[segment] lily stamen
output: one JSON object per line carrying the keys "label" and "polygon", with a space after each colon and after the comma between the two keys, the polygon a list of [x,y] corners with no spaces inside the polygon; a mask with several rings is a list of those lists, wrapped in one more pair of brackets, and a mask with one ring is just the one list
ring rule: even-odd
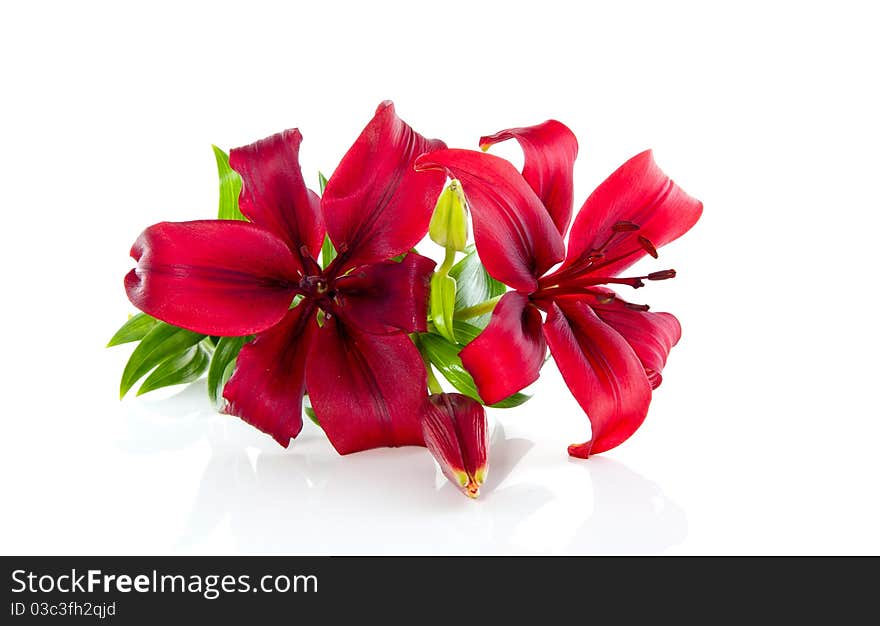
{"label": "lily stamen", "polygon": [[671,279],[676,277],[676,270],[672,269],[664,270],[649,273],[645,278],[652,281],[663,280]]}
{"label": "lily stamen", "polygon": [[641,235],[636,238],[638,242],[643,249],[654,258],[658,258],[658,254],[656,248],[652,242],[647,238]]}

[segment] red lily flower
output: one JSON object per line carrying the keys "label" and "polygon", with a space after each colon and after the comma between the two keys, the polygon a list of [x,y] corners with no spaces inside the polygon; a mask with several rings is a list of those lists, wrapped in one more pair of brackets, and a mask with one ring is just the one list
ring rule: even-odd
{"label": "red lily flower", "polygon": [[[385,101],[341,161],[320,198],[305,186],[299,164],[300,131],[293,129],[230,152],[230,164],[244,179],[239,206],[251,223],[219,220],[155,224],[142,233],[130,251],[138,265],[125,278],[129,299],[143,311],[176,326],[211,335],[237,336],[257,334],[240,352],[236,368],[224,390],[228,413],[237,415],[286,446],[302,429],[301,402],[306,389],[323,428],[340,454],[381,446],[422,445],[419,417],[427,378],[419,352],[405,333],[425,330],[429,279],[435,262],[411,252],[400,263],[386,259],[407,252],[425,235],[435,201],[445,180],[441,173],[415,173],[412,161],[421,153],[446,146],[440,141],[424,139],[397,116],[391,103]],[[325,228],[339,255],[323,271],[315,260],[324,237]]]}
{"label": "red lily flower", "polygon": [[686,194],[657,167],[649,150],[625,162],[588,197],[571,227],[567,255],[563,238],[571,219],[573,200],[572,171],[578,148],[575,136],[565,125],[552,120],[536,126],[506,130],[479,140],[484,150],[495,143],[514,137],[524,150],[525,162],[522,175],[506,160],[476,151],[444,149],[418,158],[417,170],[442,170],[461,181],[473,214],[475,242],[488,273],[515,289],[501,297],[485,330],[459,354],[465,367],[472,374],[485,403],[495,403],[538,379],[548,345],[570,390],[591,420],[592,440],[568,447],[571,455],[583,458],[618,446],[635,432],[646,416],[653,389],[659,385],[668,353],[681,336],[677,319],[669,313],[648,313],[648,306],[630,304],[602,285],[620,284],[638,287],[646,280],[673,278],[673,269],[642,276],[619,278],[619,273],[647,254],[657,257],[656,249],[684,234],[698,221],[703,204]]}
{"label": "red lily flower", "polygon": [[442,393],[429,396],[425,401],[422,423],[425,445],[437,461],[448,480],[464,492],[468,497],[476,498],[488,472],[488,432],[485,411],[480,403],[465,395],[454,393]]}

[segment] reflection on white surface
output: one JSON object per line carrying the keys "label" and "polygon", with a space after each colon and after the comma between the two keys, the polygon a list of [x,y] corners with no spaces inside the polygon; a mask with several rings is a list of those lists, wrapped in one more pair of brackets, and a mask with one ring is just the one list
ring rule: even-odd
{"label": "reflection on white surface", "polygon": [[490,453],[490,472],[478,501],[468,500],[443,478],[427,451],[420,448],[384,449],[339,457],[316,427],[307,422],[303,432],[287,451],[230,417],[213,414],[207,405],[203,384],[193,384],[174,396],[156,401],[143,399],[129,405],[118,445],[128,453],[150,455],[159,462],[162,452],[208,448],[208,459],[198,483],[191,510],[181,514],[179,537],[168,550],[191,552],[404,554],[411,553],[457,554],[659,552],[682,541],[688,529],[684,512],[665,496],[661,488],[617,461],[599,457],[582,461],[536,455],[533,441],[510,436],[499,422],[494,425]]}

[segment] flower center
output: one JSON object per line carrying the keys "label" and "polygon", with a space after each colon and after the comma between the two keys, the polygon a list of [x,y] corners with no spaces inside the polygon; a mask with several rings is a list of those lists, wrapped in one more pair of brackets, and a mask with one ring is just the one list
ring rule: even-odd
{"label": "flower center", "polygon": [[557,296],[585,294],[595,296],[602,305],[617,299],[635,310],[648,310],[648,306],[627,303],[612,293],[597,287],[609,284],[619,284],[637,288],[644,286],[644,280],[654,281],[670,279],[676,276],[675,270],[670,269],[653,272],[643,276],[623,277],[609,275],[602,270],[631,256],[644,252],[657,259],[658,255],[655,245],[646,237],[636,233],[641,229],[638,225],[628,221],[621,221],[614,224],[604,242],[593,248],[587,249],[578,257],[555,272],[539,279],[539,289],[531,296],[533,300],[551,299]]}
{"label": "flower center", "polygon": [[317,299],[322,297],[329,291],[329,285],[327,279],[320,275],[303,276],[299,286],[302,291],[304,296]]}

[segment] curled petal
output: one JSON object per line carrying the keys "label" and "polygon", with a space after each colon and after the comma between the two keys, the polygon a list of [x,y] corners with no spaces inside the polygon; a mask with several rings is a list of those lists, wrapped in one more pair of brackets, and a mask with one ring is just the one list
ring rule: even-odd
{"label": "curled petal", "polygon": [[659,312],[648,312],[631,309],[618,299],[609,302],[604,298],[601,305],[597,298],[591,298],[590,305],[600,319],[622,335],[638,356],[644,367],[652,389],[656,389],[662,382],[662,371],[672,347],[676,345],[681,336],[681,327],[676,317],[669,313]]}
{"label": "curled petal", "polygon": [[464,395],[454,393],[431,395],[426,399],[421,421],[425,445],[438,462],[445,476],[468,496],[474,498],[478,495],[480,486],[484,482],[487,472],[488,434],[485,411],[480,403]]}
{"label": "curled petal", "polygon": [[561,301],[550,305],[544,331],[552,354],[567,385],[591,422],[592,436],[590,442],[569,446],[569,454],[582,458],[614,448],[630,437],[644,421],[651,399],[651,387],[641,362],[623,336],[602,321],[583,301]]}
{"label": "curled petal", "polygon": [[223,395],[228,403],[224,412],[238,417],[273,437],[282,446],[288,446],[291,438],[295,438],[302,429],[302,400],[305,389],[305,366],[313,336],[317,328],[314,307],[307,301],[288,312],[280,323],[259,335],[243,347],[237,358],[234,373],[224,388]]}
{"label": "curled petal", "polygon": [[473,377],[482,400],[489,405],[498,402],[536,381],[545,358],[547,346],[541,329],[542,322],[539,310],[530,304],[527,296],[516,292],[509,292],[503,296],[496,306],[487,327],[459,353],[463,364]]}
{"label": "curled petal", "polygon": [[460,180],[473,217],[475,243],[486,270],[496,279],[520,291],[528,293],[536,288],[538,278],[564,257],[565,251],[563,240],[541,201],[522,176],[509,162],[496,156],[468,150],[448,149],[425,154],[417,160],[416,167],[421,170],[442,169],[452,177]]}
{"label": "curled petal", "polygon": [[383,333],[392,330],[403,330],[408,332],[427,331],[427,312],[430,277],[436,262],[428,258],[411,252],[401,262],[389,261],[362,266],[335,281],[339,311],[347,321],[368,332]]}
{"label": "curled petal", "polygon": [[294,272],[294,259],[284,242],[267,230],[253,224],[238,221],[209,220],[177,223],[164,222],[146,228],[130,250],[138,265],[125,277],[125,288],[131,302],[143,311],[170,324],[204,334],[224,336],[248,335],[267,329],[280,321],[289,308],[299,279]]}
{"label": "curled petal", "polygon": [[322,206],[329,236],[341,255],[336,267],[343,270],[362,264],[382,261],[408,251],[426,234],[433,208],[444,182],[444,177],[437,173],[416,173],[413,168],[414,159],[421,153],[444,147],[443,141],[425,139],[397,116],[392,103],[384,101],[378,108],[375,115],[343,158],[328,182],[322,198]]}
{"label": "curled petal", "polygon": [[577,215],[571,230],[566,266],[571,265],[601,247],[611,234],[616,224],[634,224],[640,229],[618,232],[604,251],[605,258],[610,260],[625,255],[625,257],[602,268],[602,275],[614,276],[648,254],[656,255],[655,249],[672,241],[684,234],[696,223],[702,212],[702,203],[688,195],[669,178],[655,163],[651,151],[645,151],[627,161],[593,191]]}
{"label": "curled petal", "polygon": [[513,138],[517,140],[524,152],[524,165],[522,175],[544,204],[560,234],[564,236],[571,219],[573,202],[573,165],[578,153],[578,144],[575,136],[567,126],[555,120],[549,120],[541,124],[527,127],[507,129],[491,135],[480,138],[480,145],[483,150],[496,143]]}
{"label": "curled petal", "polygon": [[320,200],[317,195],[306,187],[299,163],[299,152],[302,136],[298,129],[292,129],[266,138],[249,145],[231,150],[229,159],[231,167],[241,175],[243,183],[239,201],[242,213],[253,222],[273,232],[287,243],[302,268],[301,249],[304,245],[312,257],[316,256],[323,240],[324,230],[320,210]]}
{"label": "curled petal", "polygon": [[307,365],[307,386],[310,399],[322,427],[340,455],[373,448],[412,445],[423,445],[420,420],[426,385],[426,371],[418,350],[406,334],[376,335],[363,332],[333,316],[326,320],[315,336],[312,356]]}

